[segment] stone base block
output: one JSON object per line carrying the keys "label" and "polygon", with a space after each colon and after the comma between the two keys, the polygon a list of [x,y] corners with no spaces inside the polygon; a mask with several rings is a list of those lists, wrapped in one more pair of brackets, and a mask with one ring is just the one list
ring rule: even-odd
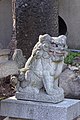
{"label": "stone base block", "polygon": [[11,118],[7,117],[3,120],[23,120],[21,119]]}
{"label": "stone base block", "polygon": [[16,98],[19,100],[25,100],[32,101],[45,102],[50,103],[48,102],[53,103],[58,103],[64,100],[64,93],[61,93],[57,95],[58,94],[51,96],[43,92],[41,92],[38,94],[34,92],[29,92],[31,93],[27,92],[26,93],[24,92],[17,92],[16,94]]}
{"label": "stone base block", "polygon": [[34,120],[72,120],[79,116],[80,114],[80,101],[78,100],[69,99],[65,99],[64,101],[57,104],[48,103],[38,102],[28,101],[18,100],[14,97],[7,99],[1,101],[0,114],[2,116],[7,116],[13,118],[25,119]]}

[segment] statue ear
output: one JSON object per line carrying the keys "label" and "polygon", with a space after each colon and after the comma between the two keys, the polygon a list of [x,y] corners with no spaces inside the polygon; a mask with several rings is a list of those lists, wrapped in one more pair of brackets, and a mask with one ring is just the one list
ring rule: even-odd
{"label": "statue ear", "polygon": [[39,36],[39,41],[41,41],[42,37],[42,35]]}
{"label": "statue ear", "polygon": [[57,38],[59,38],[59,42],[60,41],[64,44],[66,45],[66,41],[67,37],[64,35],[62,35]]}
{"label": "statue ear", "polygon": [[60,38],[61,40],[61,38],[66,40],[68,38],[64,35],[61,35],[57,38]]}

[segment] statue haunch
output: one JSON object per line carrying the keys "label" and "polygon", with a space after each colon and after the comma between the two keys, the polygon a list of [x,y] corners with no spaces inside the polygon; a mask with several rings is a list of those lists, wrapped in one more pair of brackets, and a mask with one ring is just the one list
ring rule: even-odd
{"label": "statue haunch", "polygon": [[43,35],[41,35],[39,36],[39,40],[35,46],[34,46],[31,57],[28,60],[25,65],[25,68],[21,70],[21,72],[19,76],[19,84],[18,91],[21,92],[36,92],[34,93],[38,94],[42,91],[49,95],[53,95],[60,94],[60,92],[63,92],[63,89],[58,87],[58,78],[61,72],[62,72],[62,68],[64,63],[64,57],[66,56],[66,52],[63,49],[67,47],[66,42],[66,36],[62,35],[58,37],[52,37],[47,34]]}

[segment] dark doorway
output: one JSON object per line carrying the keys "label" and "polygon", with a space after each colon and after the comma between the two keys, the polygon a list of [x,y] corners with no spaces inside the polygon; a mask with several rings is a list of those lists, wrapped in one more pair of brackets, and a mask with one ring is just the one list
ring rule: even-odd
{"label": "dark doorway", "polygon": [[59,35],[65,35],[67,32],[67,26],[64,20],[62,20],[64,19],[59,16],[58,18],[59,22]]}

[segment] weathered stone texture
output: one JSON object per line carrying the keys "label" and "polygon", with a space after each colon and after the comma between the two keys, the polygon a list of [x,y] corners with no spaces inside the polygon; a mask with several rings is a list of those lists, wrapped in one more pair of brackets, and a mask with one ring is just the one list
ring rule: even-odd
{"label": "weathered stone texture", "polygon": [[40,34],[44,34],[46,33],[51,35],[52,36],[57,36],[58,34],[58,0],[42,0],[44,1],[40,0],[17,0],[16,7],[17,23],[17,34],[18,48],[22,49],[26,56],[28,58],[30,55],[33,47],[37,41]]}
{"label": "weathered stone texture", "polygon": [[67,47],[66,42],[66,36],[62,35],[58,37],[52,37],[47,34],[43,35],[41,35],[39,36],[39,40],[32,50],[32,54],[28,60],[25,65],[25,68],[22,69],[18,78],[18,85],[17,89],[19,93],[17,93],[17,99],[28,100],[38,101],[49,102],[56,103],[60,102],[64,100],[64,93],[63,89],[58,87],[58,79],[62,71],[63,66],[64,62],[64,58],[66,54],[66,51],[62,51],[62,49],[65,49]]}
{"label": "weathered stone texture", "polygon": [[[25,101],[21,100],[17,100],[14,97],[4,100],[1,101],[0,115],[4,116],[8,116],[14,118],[19,118],[23,120],[27,119],[32,120],[72,120],[80,115],[80,110],[79,105],[80,107],[80,101],[78,100],[65,99],[64,101],[57,104],[47,103],[39,102]],[[14,120],[18,120],[16,119],[11,119]]]}
{"label": "weathered stone texture", "polygon": [[16,63],[19,69],[23,67],[24,67],[26,60],[24,56],[23,57],[23,53],[21,49],[15,49],[14,53],[12,57],[12,58]]}

